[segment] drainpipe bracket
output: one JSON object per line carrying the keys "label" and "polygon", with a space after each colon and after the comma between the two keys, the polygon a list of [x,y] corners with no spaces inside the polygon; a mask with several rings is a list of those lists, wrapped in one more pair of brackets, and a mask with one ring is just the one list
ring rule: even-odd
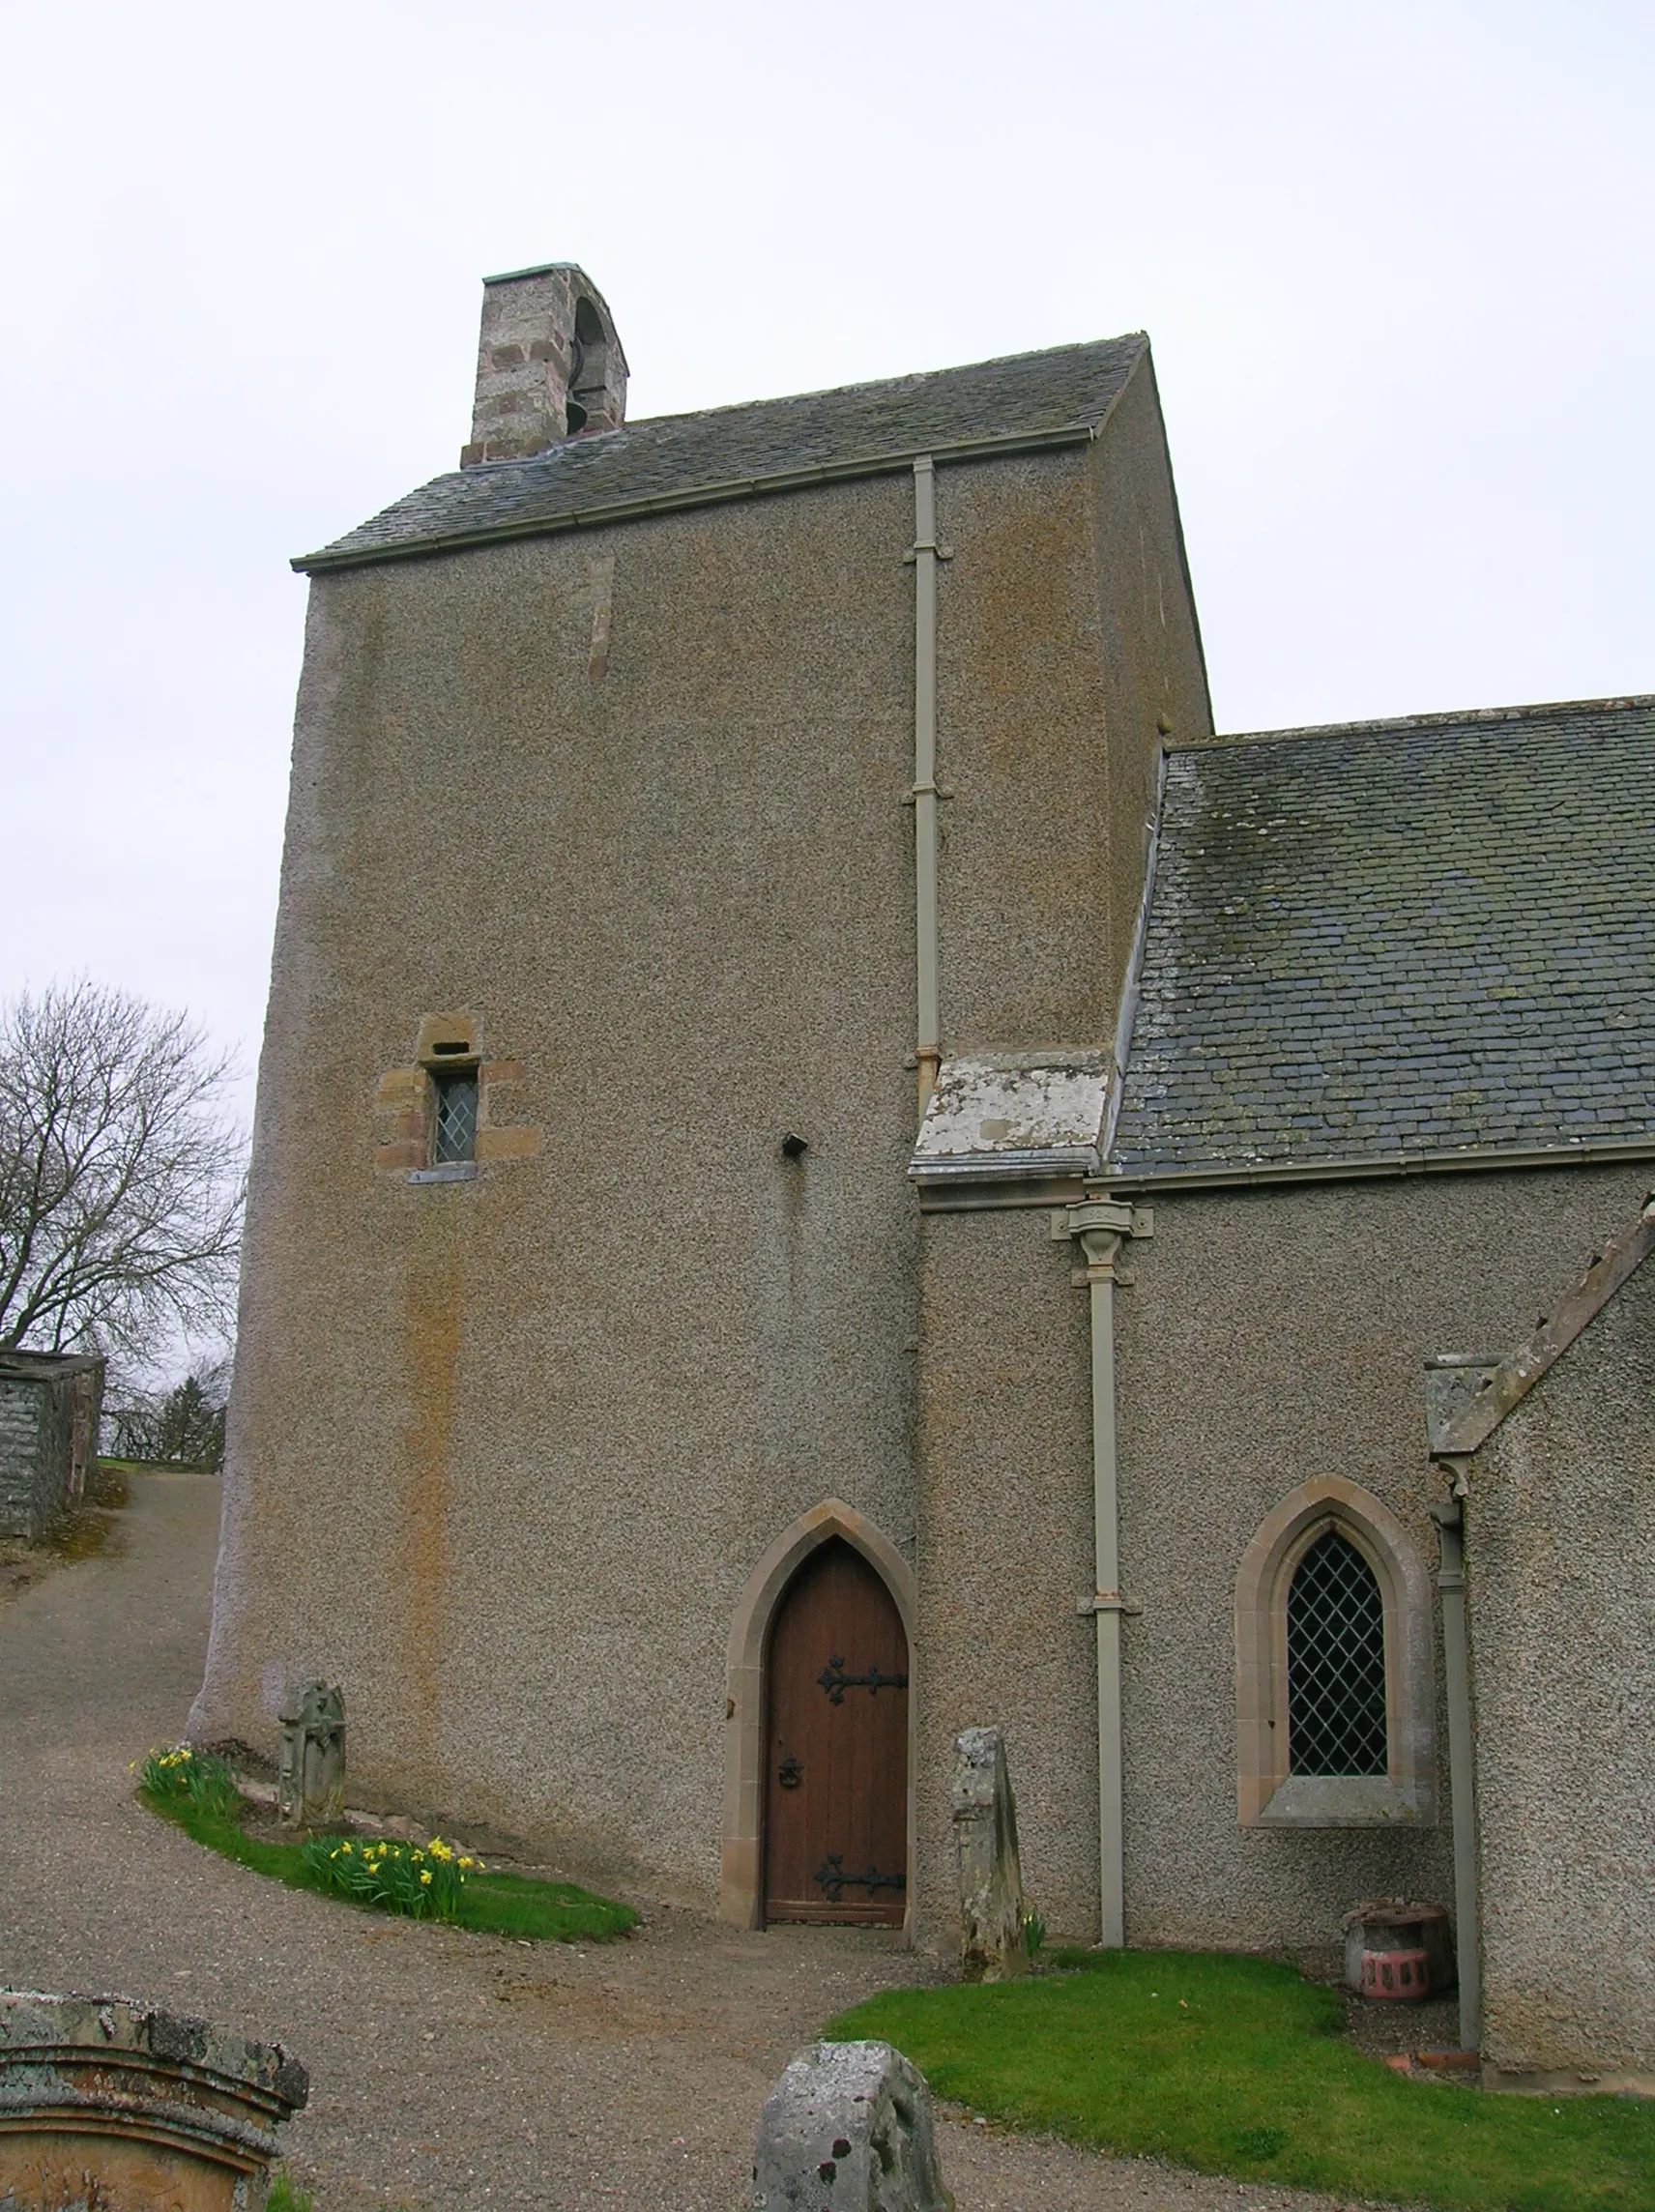
{"label": "drainpipe bracket", "polygon": [[1077,1615],[1084,1616],[1107,1614],[1140,1616],[1144,1610],[1141,1602],[1125,1599],[1117,1591],[1096,1590],[1090,1598],[1078,1601],[1075,1608]]}
{"label": "drainpipe bracket", "polygon": [[952,561],[955,549],[931,540],[921,540],[903,554],[903,565],[914,565],[921,552],[929,552],[942,561]]}
{"label": "drainpipe bracket", "polygon": [[1136,1280],[1135,1269],[1110,1261],[1098,1263],[1089,1266],[1072,1268],[1069,1281],[1073,1287],[1085,1287],[1096,1280],[1109,1280],[1120,1287],[1134,1287]]}
{"label": "drainpipe bracket", "polygon": [[1062,1242],[1089,1232],[1105,1232],[1123,1237],[1146,1239],[1153,1236],[1153,1209],[1117,1201],[1089,1200],[1064,1208],[1054,1208],[1050,1215],[1050,1234],[1052,1241]]}
{"label": "drainpipe bracket", "polygon": [[941,786],[935,783],[917,784],[903,795],[900,803],[905,807],[914,806],[920,796],[931,796],[941,801],[952,800],[955,795],[953,788]]}

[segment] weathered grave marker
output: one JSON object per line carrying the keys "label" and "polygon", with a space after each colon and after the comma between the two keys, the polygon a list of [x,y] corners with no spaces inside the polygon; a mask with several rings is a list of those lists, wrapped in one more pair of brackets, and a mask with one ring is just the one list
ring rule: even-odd
{"label": "weathered grave marker", "polygon": [[280,1746],[277,1793],[281,1820],[293,1826],[325,1826],[340,1820],[344,1810],[345,1745],[344,1699],[341,1687],[314,1679],[291,1690],[280,1713]]}
{"label": "weathered grave marker", "polygon": [[970,1981],[997,1981],[1024,1973],[1030,1965],[1024,1933],[1024,1906],[1015,1808],[1001,1730],[981,1727],[965,1730],[956,1740],[951,1803],[960,1903],[963,1979]]}
{"label": "weathered grave marker", "polygon": [[942,2183],[928,2085],[904,2054],[881,2041],[811,2044],[792,2060],[764,2107],[755,2145],[753,2212],[952,2212],[954,2199]]}

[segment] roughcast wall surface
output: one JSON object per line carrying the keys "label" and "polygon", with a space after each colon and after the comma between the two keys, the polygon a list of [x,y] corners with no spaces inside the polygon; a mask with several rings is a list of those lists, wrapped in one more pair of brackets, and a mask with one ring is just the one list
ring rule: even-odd
{"label": "roughcast wall surface", "polygon": [[[729,1626],[752,1566],[801,1513],[838,1496],[915,1559],[919,1215],[906,1171],[915,1124],[914,933],[914,493],[908,473],[319,578],[313,585],[270,1007],[261,1067],[214,1638],[195,1732],[270,1743],[284,1683],[313,1674],[344,1684],[358,1789],[537,1840],[571,1864],[711,1899],[718,1884]],[[1108,556],[1134,575],[1131,666],[1108,672],[1094,461],[1083,449],[940,470],[939,528],[954,551],[940,587],[944,1039],[1020,1048],[1107,1040],[1126,949],[1099,869],[1114,786],[1146,788],[1162,717],[1204,729],[1206,699],[1173,517]],[[423,1080],[413,1062],[440,1014],[471,1024],[487,1101],[475,1180],[411,1184],[398,1132]],[[1164,451],[1121,460],[1140,505],[1170,495]],[[1159,446],[1153,404],[1131,436]]]}
{"label": "roughcast wall surface", "polygon": [[1466,1514],[1467,1588],[1472,1631],[1483,1930],[1485,2056],[1514,2073],[1569,2069],[1655,2080],[1655,1263],[1646,1261],[1497,1429],[1471,1465]]}

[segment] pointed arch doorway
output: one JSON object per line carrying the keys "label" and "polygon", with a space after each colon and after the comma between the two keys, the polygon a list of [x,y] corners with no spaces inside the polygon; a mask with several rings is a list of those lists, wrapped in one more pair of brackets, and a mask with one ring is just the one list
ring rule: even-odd
{"label": "pointed arch doorway", "polygon": [[840,1536],[817,1545],[790,1580],[775,1607],[765,1654],[764,1919],[901,1926],[907,1906],[909,1648],[903,1619],[889,1589],[871,1562]]}

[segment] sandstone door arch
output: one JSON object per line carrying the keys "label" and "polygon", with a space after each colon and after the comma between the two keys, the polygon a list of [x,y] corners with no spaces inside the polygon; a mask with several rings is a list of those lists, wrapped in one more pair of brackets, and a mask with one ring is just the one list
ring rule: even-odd
{"label": "sandstone door arch", "polygon": [[764,1911],[765,1919],[901,1926],[907,1902],[909,1650],[901,1614],[875,1567],[850,1544],[836,1537],[813,1550],[783,1591],[772,1617],[766,1658]]}

